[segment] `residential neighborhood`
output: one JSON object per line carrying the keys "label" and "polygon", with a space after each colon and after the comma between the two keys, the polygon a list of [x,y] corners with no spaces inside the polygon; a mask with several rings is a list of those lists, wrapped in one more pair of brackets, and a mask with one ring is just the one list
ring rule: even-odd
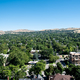
{"label": "residential neighborhood", "polygon": [[[79,64],[80,58],[80,46],[79,48],[80,41],[77,42],[75,41],[79,39],[79,36],[80,34],[72,34],[72,33],[66,30],[65,33],[66,34],[62,34],[65,32],[61,31],[56,31],[58,32],[51,30],[53,31],[32,32],[28,32],[16,34],[8,34],[0,35],[0,79],[17,80],[60,80],[79,80],[80,78],[79,73],[80,75],[80,62]],[[76,35],[76,39],[74,41],[74,36]],[[65,37],[70,36],[70,38],[69,39]],[[64,38],[64,39],[62,38],[63,36]],[[60,36],[61,33],[61,38]],[[77,48],[76,46],[77,44]]]}
{"label": "residential neighborhood", "polygon": [[[68,75],[66,75],[66,71],[64,69],[62,73],[63,74],[55,73],[53,74],[55,75],[49,75],[49,78],[46,76],[44,71],[41,72],[42,76],[39,74],[35,75],[37,74],[34,74],[34,72],[30,75],[29,72],[30,69],[34,66],[36,66],[39,61],[41,61],[41,58],[39,57],[40,56],[36,56],[39,58],[40,58],[40,59],[36,60],[36,58],[35,56],[35,60],[27,62],[29,63],[25,65],[27,66],[25,67],[26,69],[25,68],[26,76],[27,77],[29,78],[21,78],[18,80],[63,80],[61,79],[67,80],[65,79],[70,80],[74,80],[76,79],[72,76]],[[79,52],[75,53],[77,52],[70,52],[70,54],[68,55],[59,55],[57,52],[58,55],[56,56],[60,57],[55,61],[51,63],[50,64],[49,59],[43,59],[44,63],[45,61],[45,67],[44,65],[45,69],[49,69],[51,65],[52,66],[56,68],[58,66],[57,63],[61,64],[59,66],[61,65],[63,68],[68,68],[67,65],[66,63],[65,65],[65,61],[67,57],[67,61],[70,62],[73,64],[75,63],[72,63],[72,60],[74,59],[71,59],[75,57],[76,58],[75,54],[76,55],[78,55],[77,61],[79,58],[80,53]],[[5,60],[6,57],[6,61],[9,56],[9,54],[5,54],[1,53],[0,55],[2,55]],[[39,54],[38,50],[31,50],[30,54],[31,52],[31,55],[35,55],[33,54],[37,53]],[[6,66],[6,62],[2,65],[5,66]],[[33,77],[30,77],[32,76],[33,74]],[[36,53],[33,53],[34,52]],[[75,64],[75,65],[76,65],[77,64]]]}
{"label": "residential neighborhood", "polygon": [[0,80],[80,80],[80,0],[0,0]]}

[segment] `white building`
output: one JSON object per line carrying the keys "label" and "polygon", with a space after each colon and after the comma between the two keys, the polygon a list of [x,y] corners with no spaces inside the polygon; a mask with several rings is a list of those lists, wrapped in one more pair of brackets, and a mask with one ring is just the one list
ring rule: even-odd
{"label": "white building", "polygon": [[[0,55],[2,55],[4,57],[5,61],[6,63],[6,61],[9,56],[9,54],[5,54],[1,53]],[[5,63],[2,65],[5,66]],[[6,58],[6,59],[5,60],[5,58]]]}
{"label": "white building", "polygon": [[31,53],[35,54],[33,53],[38,52],[41,50],[31,50]]}

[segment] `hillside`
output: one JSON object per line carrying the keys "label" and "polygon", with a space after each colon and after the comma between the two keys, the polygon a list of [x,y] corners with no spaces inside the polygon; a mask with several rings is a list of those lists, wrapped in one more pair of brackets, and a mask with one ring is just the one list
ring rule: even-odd
{"label": "hillside", "polygon": [[[18,34],[20,32],[34,32],[34,30],[22,29],[18,29],[18,30],[6,31],[0,31],[0,35],[5,34]],[[80,33],[80,28],[64,28],[60,29],[49,29],[39,30],[42,31],[46,31],[53,30],[54,31],[56,30],[59,31],[57,30],[61,31],[65,31],[63,30],[69,31],[69,30],[75,33]]]}

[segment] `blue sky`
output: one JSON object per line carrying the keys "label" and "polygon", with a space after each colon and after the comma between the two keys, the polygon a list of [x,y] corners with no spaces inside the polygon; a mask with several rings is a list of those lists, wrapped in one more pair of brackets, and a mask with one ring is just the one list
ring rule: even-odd
{"label": "blue sky", "polygon": [[33,30],[51,29],[60,28],[70,28],[68,27],[80,28],[80,0],[0,0],[0,30],[6,31],[9,30],[26,29]]}

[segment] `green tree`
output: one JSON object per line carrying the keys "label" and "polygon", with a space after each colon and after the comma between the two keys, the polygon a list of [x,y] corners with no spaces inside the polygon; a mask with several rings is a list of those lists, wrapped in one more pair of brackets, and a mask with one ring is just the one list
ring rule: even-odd
{"label": "green tree", "polygon": [[60,72],[61,73],[62,73],[64,69],[59,61],[57,64],[57,68]]}
{"label": "green tree", "polygon": [[38,62],[38,63],[30,68],[29,72],[30,76],[32,73],[37,74],[41,74],[41,70],[42,72],[45,68],[45,64],[41,62]]}
{"label": "green tree", "polygon": [[11,70],[11,74],[13,77],[14,78],[15,78],[17,73],[19,69],[19,65],[15,66],[13,65],[9,65],[9,69]]}
{"label": "green tree", "polygon": [[17,50],[16,51],[12,51],[9,56],[8,59],[8,60],[10,63],[11,64],[16,65],[20,65],[21,66],[28,62],[29,60],[29,56],[24,52]]}
{"label": "green tree", "polygon": [[6,54],[8,50],[8,47],[6,43],[2,44],[0,46],[0,53],[2,53]]}
{"label": "green tree", "polygon": [[4,58],[1,54],[0,56],[0,66],[3,66],[4,62]]}
{"label": "green tree", "polygon": [[41,62],[36,63],[36,66],[41,68],[41,70],[45,70],[45,63],[44,63],[40,61]]}
{"label": "green tree", "polygon": [[26,77],[26,71],[25,73],[26,69],[27,71],[26,66],[22,66],[20,70],[17,71],[16,75],[16,79],[19,80],[19,78],[23,78]]}
{"label": "green tree", "polygon": [[47,48],[41,51],[40,52],[42,58],[49,58],[49,55],[52,54],[53,54],[53,49],[51,48]]}
{"label": "green tree", "polygon": [[3,70],[3,73],[5,77],[8,77],[8,75],[10,79],[11,77],[11,70]]}
{"label": "green tree", "polygon": [[44,71],[45,75],[48,77],[50,75],[54,75],[54,66],[52,65],[50,65],[49,68]]}
{"label": "green tree", "polygon": [[66,74],[71,75],[73,75],[74,76],[76,80],[79,80],[80,78],[80,66],[76,66],[72,64],[70,64],[68,68],[65,68]]}
{"label": "green tree", "polygon": [[0,69],[0,78],[4,79],[5,78],[9,76],[10,79],[11,77],[11,71],[8,66],[4,67],[5,66],[1,66]]}
{"label": "green tree", "polygon": [[56,60],[60,58],[57,56],[53,56],[51,53],[49,56],[49,62],[51,62],[51,63],[56,61]]}
{"label": "green tree", "polygon": [[38,60],[38,53],[34,53],[33,58],[33,59]]}

